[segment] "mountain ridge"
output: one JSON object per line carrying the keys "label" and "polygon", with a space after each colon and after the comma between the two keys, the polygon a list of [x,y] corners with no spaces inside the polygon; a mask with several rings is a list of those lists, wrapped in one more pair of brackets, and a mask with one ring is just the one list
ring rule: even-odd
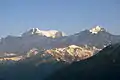
{"label": "mountain ridge", "polygon": [[[0,53],[1,55],[6,52],[12,53],[23,54],[30,50],[30,49],[35,48],[51,49],[56,48],[66,47],[70,45],[78,45],[76,46],[87,45],[92,47],[94,46],[100,49],[102,49],[108,45],[113,43],[117,43],[120,42],[120,35],[114,35],[108,32],[103,28],[99,26],[97,26],[89,30],[87,30],[87,29],[78,33],[72,35],[66,36],[62,36],[62,33],[58,31],[59,35],[60,33],[59,37],[51,38],[50,36],[48,37],[41,35],[35,34],[34,36],[34,33],[32,34],[31,32],[34,32],[34,31],[38,33],[42,30],[38,30],[38,28],[37,28],[32,29],[32,31],[31,30],[30,35],[28,36],[24,35],[26,34],[26,32],[22,34],[25,36],[18,36],[19,37],[13,36],[9,36],[5,38],[2,38],[0,42]],[[54,37],[57,33],[56,30],[54,34]],[[93,33],[91,33],[91,30],[93,30]],[[37,30],[35,31],[34,29],[35,29]],[[97,34],[95,33],[98,32]],[[29,34],[29,31],[28,32]]]}

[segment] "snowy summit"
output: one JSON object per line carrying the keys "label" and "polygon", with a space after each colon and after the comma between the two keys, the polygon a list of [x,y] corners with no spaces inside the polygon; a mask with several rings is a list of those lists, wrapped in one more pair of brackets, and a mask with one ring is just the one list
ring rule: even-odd
{"label": "snowy summit", "polygon": [[71,48],[79,48],[79,46],[73,45],[68,46]]}
{"label": "snowy summit", "polygon": [[101,26],[97,26],[89,30],[92,34],[97,34],[102,31],[105,31],[105,29],[100,27]]}
{"label": "snowy summit", "polygon": [[47,37],[56,38],[61,37],[66,35],[62,32],[55,30],[49,30],[47,31],[41,30],[37,28],[33,28],[23,34],[23,36],[34,35],[44,36]]}

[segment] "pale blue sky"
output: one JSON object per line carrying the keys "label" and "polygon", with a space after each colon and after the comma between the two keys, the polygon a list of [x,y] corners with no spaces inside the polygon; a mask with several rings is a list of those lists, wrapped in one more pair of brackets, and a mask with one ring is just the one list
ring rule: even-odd
{"label": "pale blue sky", "polygon": [[35,27],[37,27],[43,30],[50,30],[50,29],[63,31],[64,32],[67,34],[72,34],[78,32],[82,31],[80,30],[88,29],[96,25],[100,25],[107,29],[110,32],[116,34],[120,34],[120,0],[0,0],[0,36],[5,36],[9,34],[12,35],[18,35],[23,32],[24,32],[29,29]]}

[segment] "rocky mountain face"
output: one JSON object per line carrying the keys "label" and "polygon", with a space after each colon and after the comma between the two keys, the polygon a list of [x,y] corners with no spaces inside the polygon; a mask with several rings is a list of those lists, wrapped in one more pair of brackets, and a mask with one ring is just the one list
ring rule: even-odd
{"label": "rocky mountain face", "polygon": [[120,44],[118,43],[119,44],[110,45],[105,48],[97,54],[87,59],[77,62],[72,63],[72,64],[65,67],[59,70],[45,80],[116,80],[120,79]]}
{"label": "rocky mountain face", "polygon": [[58,31],[54,30],[46,31],[39,30],[38,28],[34,28],[24,33],[20,36],[19,37],[13,36],[7,36],[6,38],[2,38],[0,41],[0,55],[3,56],[3,54],[7,52],[8,53],[24,54],[30,50],[30,49],[35,48],[47,49],[62,48],[72,45],[80,46],[83,45],[83,46],[86,45],[93,47],[93,46],[99,49],[101,49],[107,46],[107,45],[116,43],[120,42],[120,36],[118,35],[113,35],[108,32],[103,28],[99,27],[101,26],[97,26],[89,30],[86,30],[82,31],[79,33],[68,36],[65,36],[63,32]]}
{"label": "rocky mountain face", "polygon": [[84,47],[86,46],[81,47],[74,45],[70,45],[70,46],[63,48],[57,48],[44,51],[49,54],[58,61],[62,61],[66,62],[71,63],[75,61],[79,61],[85,59],[86,59],[92,56],[99,51],[101,50],[94,47],[93,48],[89,47]]}

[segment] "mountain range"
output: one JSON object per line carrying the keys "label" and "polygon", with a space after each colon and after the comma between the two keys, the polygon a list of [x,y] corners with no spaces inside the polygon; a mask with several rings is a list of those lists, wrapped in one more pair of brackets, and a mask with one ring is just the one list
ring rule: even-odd
{"label": "mountain range", "polygon": [[0,41],[0,56],[2,56],[5,54],[3,53],[8,53],[23,54],[27,53],[29,50],[33,48],[46,49],[62,48],[72,45],[81,46],[85,46],[85,45],[98,48],[98,49],[102,49],[107,46],[107,45],[116,43],[120,42],[120,35],[114,35],[108,32],[103,28],[99,27],[101,26],[97,26],[89,30],[85,30],[78,33],[72,35],[66,36],[63,32],[54,30],[44,31],[37,29],[39,28],[34,28],[27,31],[20,36],[8,36],[4,38],[3,37]]}
{"label": "mountain range", "polygon": [[[120,29],[120,0],[0,0],[0,80],[120,80],[120,33],[118,29]],[[111,30],[112,32],[108,31]]]}
{"label": "mountain range", "polygon": [[67,36],[62,32],[51,30],[54,32],[48,31],[42,31],[35,28],[32,29],[24,33],[20,36],[19,37],[13,36],[9,36],[5,38],[2,38],[0,44],[0,55],[1,53],[0,62],[0,80],[52,80],[102,80],[116,80],[120,79],[120,58],[119,60],[120,54],[120,36],[118,35],[113,35],[108,32],[103,28],[99,27],[101,26],[97,26],[89,30],[85,30],[80,32],[79,33]]}

